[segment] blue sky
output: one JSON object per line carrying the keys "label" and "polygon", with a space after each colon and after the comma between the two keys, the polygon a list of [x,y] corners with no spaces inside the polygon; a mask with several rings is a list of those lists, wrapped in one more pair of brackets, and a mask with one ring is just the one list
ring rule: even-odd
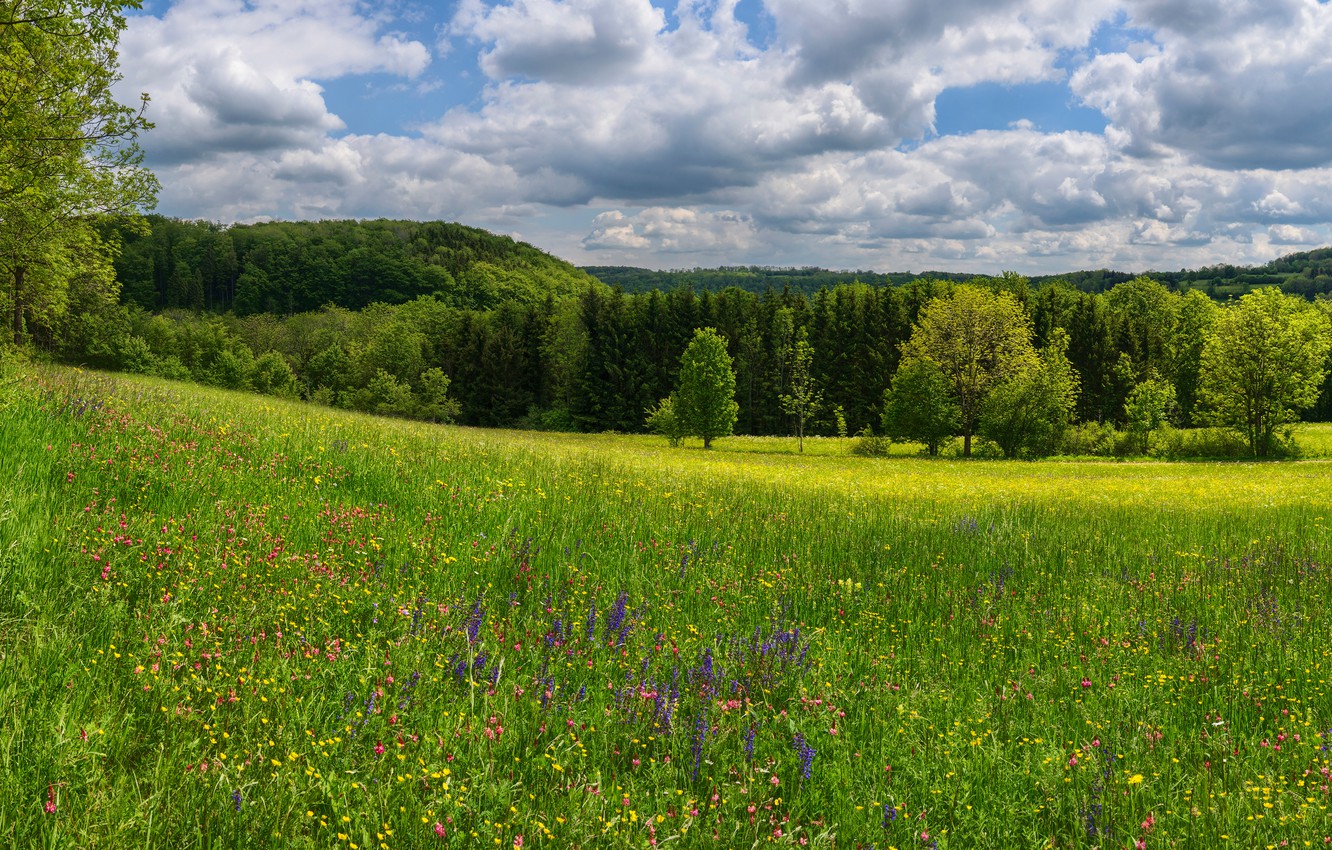
{"label": "blue sky", "polygon": [[901,271],[935,269],[1036,273],[1106,267],[1129,270],[1256,262],[1332,243],[1332,61],[1332,6],[1318,0],[763,0],[388,0],[151,0],[132,18],[122,41],[123,97],[149,92],[156,128],[141,140],[162,185],[160,213],[218,221],[390,217],[456,220],[513,235],[577,263],[676,268],[748,263]]}

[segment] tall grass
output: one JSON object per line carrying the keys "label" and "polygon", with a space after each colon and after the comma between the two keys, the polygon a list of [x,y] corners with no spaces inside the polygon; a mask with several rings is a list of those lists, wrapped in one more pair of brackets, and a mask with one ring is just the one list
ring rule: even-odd
{"label": "tall grass", "polygon": [[13,846],[318,847],[709,846],[936,847],[1253,846],[1326,842],[1332,702],[1328,692],[1329,464],[974,463],[756,451],[752,441],[681,452],[642,438],[514,433],[423,426],[146,380],[47,369],[29,374],[3,416],[0,583],[0,842]]}

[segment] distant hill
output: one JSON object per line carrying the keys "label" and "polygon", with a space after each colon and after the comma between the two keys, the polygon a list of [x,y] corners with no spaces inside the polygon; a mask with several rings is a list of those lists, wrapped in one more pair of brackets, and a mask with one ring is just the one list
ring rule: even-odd
{"label": "distant hill", "polygon": [[[582,269],[606,284],[633,293],[657,289],[668,291],[685,285],[697,291],[719,292],[734,287],[757,293],[787,289],[809,295],[824,287],[856,282],[874,286],[892,286],[923,278],[961,282],[980,276],[968,273],[929,271],[918,273],[906,272],[836,271],[819,268],[783,268],[752,266],[660,271],[626,266],[587,266]],[[1197,289],[1217,299],[1241,295],[1261,286],[1276,286],[1289,293],[1306,297],[1332,292],[1332,247],[1287,255],[1260,266],[1213,265],[1196,270],[1129,272],[1106,270],[1087,270],[1032,277],[1033,285],[1061,279],[1085,292],[1101,292],[1144,273],[1175,290]]]}
{"label": "distant hill", "polygon": [[789,288],[790,292],[811,295],[823,288],[858,282],[873,286],[887,286],[902,285],[919,278],[943,279],[959,282],[974,278],[976,274],[938,272],[913,273],[909,272],[881,273],[869,271],[836,271],[814,267],[790,268],[755,266],[735,266],[703,269],[661,271],[625,266],[587,266],[582,269],[609,286],[617,286],[629,293],[641,293],[656,289],[664,291],[687,286],[698,292],[720,292],[733,287],[760,294],[770,288],[779,292]]}
{"label": "distant hill", "polygon": [[357,310],[371,303],[401,303],[430,294],[453,306],[484,309],[509,301],[527,302],[571,296],[596,285],[595,279],[572,265],[523,242],[457,223],[382,220],[360,221],[277,222],[229,226],[150,215],[148,232],[120,231],[123,249],[115,264],[124,301],[151,311],[174,308],[199,309],[245,315],[263,312],[285,315],[317,309],[329,303]]}

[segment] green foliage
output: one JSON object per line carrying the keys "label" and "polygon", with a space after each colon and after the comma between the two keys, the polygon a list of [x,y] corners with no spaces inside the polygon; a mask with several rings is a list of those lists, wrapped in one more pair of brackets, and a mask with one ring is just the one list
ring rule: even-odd
{"label": "green foliage", "polygon": [[725,343],[713,328],[697,329],[681,360],[679,389],[675,395],[674,410],[686,435],[703,438],[705,448],[710,448],[713,438],[731,435],[737,418],[738,406],[735,400],[735,377]]}
{"label": "green foliage", "polygon": [[299,386],[295,375],[286,360],[277,351],[268,351],[256,359],[249,376],[249,385],[255,392],[287,398],[295,398],[299,396]]}
{"label": "green foliage", "polygon": [[893,440],[889,437],[875,434],[871,427],[867,425],[858,436],[852,445],[851,450],[853,455],[867,457],[884,457],[889,456]]}
{"label": "green foliage", "polygon": [[0,289],[16,346],[24,343],[32,331],[52,327],[64,315],[69,281],[106,252],[88,224],[97,215],[126,216],[152,203],[157,183],[142,165],[136,135],[150,126],[143,118],[146,94],[137,109],[118,103],[112,90],[120,79],[116,45],[125,24],[125,12],[138,6],[133,0],[74,2],[67,0],[13,0],[0,6],[5,21],[0,24],[0,270],[7,282]]}
{"label": "green foliage", "polygon": [[[1224,459],[1239,459],[1253,456],[1252,448],[1241,433],[1232,428],[1209,427],[1186,429],[1178,429],[1166,424],[1156,432],[1149,449],[1150,456],[1169,460]],[[1273,441],[1269,457],[1290,457],[1297,453],[1294,445],[1287,433],[1277,433]]]}
{"label": "green foliage", "polygon": [[[801,332],[788,353],[788,369],[789,391],[780,396],[781,409],[795,420],[799,449],[802,454],[806,423],[818,410],[822,404],[822,394],[817,385],[813,372],[814,353],[805,331],[801,328]],[[845,436],[846,424],[838,406],[841,436]]]}
{"label": "green foliage", "polygon": [[1174,386],[1168,382],[1155,378],[1150,378],[1139,383],[1130,394],[1126,402],[1126,415],[1129,433],[1137,449],[1147,454],[1152,433],[1170,422],[1171,414],[1176,407],[1176,394]]}
{"label": "green foliage", "polygon": [[367,385],[353,393],[352,405],[356,409],[380,415],[406,417],[412,416],[417,411],[417,401],[413,394],[411,386],[401,381],[395,375],[380,369]]}
{"label": "green foliage", "polygon": [[683,424],[677,415],[674,396],[667,396],[647,411],[646,424],[649,430],[666,438],[670,446],[679,447],[687,435]]}
{"label": "green foliage", "polygon": [[885,392],[882,425],[884,434],[891,439],[923,443],[930,456],[936,456],[943,442],[957,433],[961,413],[952,398],[952,385],[937,364],[931,360],[918,358],[905,361],[894,376],[891,388]]}
{"label": "green foliage", "polygon": [[1218,315],[1202,351],[1199,393],[1209,422],[1237,429],[1245,438],[1254,457],[1271,457],[1277,450],[1280,430],[1297,420],[1297,412],[1317,402],[1332,341],[1327,315],[1311,306],[1269,287],[1247,295]]}
{"label": "green foliage", "polygon": [[237,390],[250,388],[250,377],[254,370],[254,361],[247,348],[236,351],[225,349],[216,354],[202,374],[201,382],[216,387]]}
{"label": "green foliage", "polygon": [[1040,352],[1036,363],[996,384],[983,402],[979,425],[980,433],[999,447],[1005,457],[1032,456],[1047,456],[1057,452],[1075,407],[1078,390],[1078,379],[1065,354],[1069,340],[1062,330],[1056,330],[1047,346]]}
{"label": "green foliage", "polygon": [[448,396],[450,378],[437,366],[425,371],[421,376],[420,404],[414,414],[419,418],[432,422],[443,423],[454,422],[460,411],[460,404]]}
{"label": "green foliage", "polygon": [[358,310],[373,303],[402,304],[427,295],[458,308],[488,309],[509,301],[536,305],[548,297],[570,299],[599,284],[584,272],[525,243],[462,224],[382,220],[364,221],[274,222],[224,227],[212,223],[150,216],[148,233],[117,232],[125,247],[115,266],[127,300],[152,311],[177,307],[234,312],[241,316],[264,312],[286,316],[313,311],[330,304]]}
{"label": "green foliage", "polygon": [[982,406],[993,387],[1032,368],[1036,358],[1032,343],[1032,320],[1011,292],[996,292],[971,285],[963,285],[955,288],[949,296],[936,299],[925,305],[903,352],[905,359],[929,360],[935,364],[951,385],[952,397],[958,408],[960,429],[964,440],[963,456],[971,455],[971,438],[981,414]]}
{"label": "green foliage", "polygon": [[1108,457],[1121,456],[1127,453],[1127,441],[1125,435],[1108,422],[1085,422],[1070,426],[1065,430],[1058,450],[1059,454],[1072,457]]}

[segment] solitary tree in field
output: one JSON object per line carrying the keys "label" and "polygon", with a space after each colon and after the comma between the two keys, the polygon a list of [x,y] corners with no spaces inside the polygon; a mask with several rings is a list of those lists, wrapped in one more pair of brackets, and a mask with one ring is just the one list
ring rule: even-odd
{"label": "solitary tree in field", "polygon": [[1036,357],[1032,342],[1032,321],[1015,297],[1008,292],[996,292],[970,285],[957,286],[950,297],[936,299],[926,304],[908,342],[903,347],[904,360],[921,359],[934,363],[951,385],[952,398],[957,404],[964,456],[970,457],[972,440],[984,400],[994,386],[1034,365]]}
{"label": "solitary tree in field", "polygon": [[679,388],[675,395],[674,410],[684,434],[703,438],[705,449],[710,448],[713,438],[732,434],[739,409],[734,397],[736,382],[725,341],[711,328],[702,328],[695,331],[694,337],[682,355]]}
{"label": "solitary tree in field", "polygon": [[1298,412],[1316,403],[1325,374],[1325,365],[1332,342],[1327,317],[1312,305],[1269,287],[1250,293],[1218,315],[1202,351],[1199,395],[1209,421],[1234,428],[1245,435],[1255,457],[1268,457],[1275,447],[1278,429],[1297,420]]}
{"label": "solitary tree in field", "polygon": [[788,352],[788,360],[790,391],[781,395],[779,400],[783,412],[795,418],[799,449],[803,454],[803,439],[806,421],[822,406],[822,393],[818,388],[813,372],[813,349],[808,340],[807,330],[801,328],[798,339]]}

